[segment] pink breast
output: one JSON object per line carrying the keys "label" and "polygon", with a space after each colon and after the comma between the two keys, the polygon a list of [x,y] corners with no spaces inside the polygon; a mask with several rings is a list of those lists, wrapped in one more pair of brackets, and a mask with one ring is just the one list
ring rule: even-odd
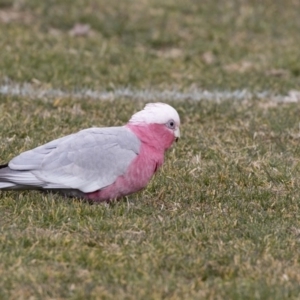
{"label": "pink breast", "polygon": [[111,185],[100,190],[90,193],[86,194],[87,198],[94,201],[102,201],[119,198],[133,193],[138,191],[146,187],[151,178],[157,170],[162,164],[164,159],[163,154],[155,152],[147,146],[142,144],[139,155],[135,158],[124,175],[118,177],[116,181]]}
{"label": "pink breast", "polygon": [[127,172],[123,175],[118,177],[116,181],[109,186],[94,192],[86,194],[86,198],[95,201],[104,201],[112,199],[116,199],[131,194],[140,190],[147,186],[151,178],[163,163],[165,150],[170,147],[174,140],[174,136],[169,132],[160,126],[148,127],[156,124],[150,124],[149,126],[133,126],[127,125],[139,138],[141,141],[141,147],[138,155],[132,162],[128,168]]}

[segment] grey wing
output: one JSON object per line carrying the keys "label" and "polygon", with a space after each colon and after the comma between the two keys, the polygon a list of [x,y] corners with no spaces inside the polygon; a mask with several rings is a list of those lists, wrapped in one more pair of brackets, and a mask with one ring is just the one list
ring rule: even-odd
{"label": "grey wing", "polygon": [[101,189],[113,183],[117,178],[125,173],[130,164],[139,153],[140,145],[140,141],[130,130],[125,127],[112,127],[108,128],[90,128],[68,136],[58,139],[29,151],[23,153],[13,159],[9,163],[9,167],[12,171],[10,180],[21,185],[34,185],[46,189],[77,189],[86,193]]}

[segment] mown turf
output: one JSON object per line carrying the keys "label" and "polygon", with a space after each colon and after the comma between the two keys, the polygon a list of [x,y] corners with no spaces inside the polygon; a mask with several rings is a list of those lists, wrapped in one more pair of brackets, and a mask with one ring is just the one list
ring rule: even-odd
{"label": "mown turf", "polygon": [[[71,89],[85,87],[106,89],[118,86],[150,87],[154,85],[161,88],[176,86],[180,88],[195,86],[206,89],[227,89],[246,88],[260,90],[270,89],[275,92],[285,92],[300,84],[300,61],[299,56],[300,32],[300,20],[298,16],[300,5],[298,0],[277,1],[269,0],[262,1],[220,0],[195,1],[191,0],[165,0],[126,1],[83,0],[45,1],[35,0],[19,1],[8,0],[3,2],[0,16],[0,77],[20,82],[36,80],[51,86]],[[89,34],[81,37],[71,35],[72,29],[76,23],[88,24],[90,28]]]}
{"label": "mown turf", "polygon": [[[134,299],[185,298],[282,299],[287,297],[296,298],[299,294],[299,244],[300,230],[299,207],[299,107],[295,105],[280,105],[270,108],[267,101],[237,103],[232,101],[219,104],[209,102],[193,103],[171,102],[178,110],[183,118],[181,141],[169,152],[163,169],[151,182],[147,190],[111,205],[93,205],[35,192],[2,192],[0,205],[1,211],[1,236],[0,295],[4,298],[33,297],[42,298],[81,298]],[[29,102],[1,97],[1,112],[10,111],[9,117],[2,112],[1,158],[6,161],[18,153],[59,136],[93,125],[120,125],[143,103],[122,100],[112,106],[110,102],[98,102],[87,99],[83,106],[80,100],[70,100],[61,106],[53,107],[53,103],[40,101]]]}
{"label": "mown turf", "polygon": [[[166,98],[178,111],[182,119],[182,139],[167,153],[165,165],[144,191],[109,205],[93,205],[52,195],[44,195],[37,192],[0,192],[0,299],[283,299],[299,299],[300,291],[300,211],[299,192],[300,150],[299,103],[279,104],[271,98],[236,101],[176,101]],[[0,1],[0,77],[3,82],[32,82],[42,88],[55,87],[70,90],[89,88],[107,90],[122,87],[166,89],[195,87],[216,90],[239,88],[284,92],[299,88],[299,1],[293,1],[200,1],[100,1],[8,1]],[[91,99],[13,97],[0,95],[0,163],[4,163],[19,153],[58,137],[91,126],[112,126],[124,124],[133,113],[145,106],[142,101],[125,98],[114,101],[98,101]],[[75,37],[68,33],[76,22],[89,23],[92,31],[89,36]],[[2,11],[12,19],[5,22]]]}

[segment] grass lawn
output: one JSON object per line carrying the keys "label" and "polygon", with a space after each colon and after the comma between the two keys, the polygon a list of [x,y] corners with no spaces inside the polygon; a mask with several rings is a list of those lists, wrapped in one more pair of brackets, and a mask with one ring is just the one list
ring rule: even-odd
{"label": "grass lawn", "polygon": [[[279,103],[271,94],[285,95],[292,90],[300,90],[300,4],[298,0],[277,1],[207,0],[203,1],[181,0],[106,1],[102,0],[22,0],[0,0],[0,85],[28,83],[40,89],[113,91],[127,86],[133,90],[184,91],[195,88],[211,91],[247,90],[261,92],[270,91],[269,96],[221,101],[178,101],[166,96],[165,101],[177,109],[182,119],[182,138],[167,154],[164,166],[145,190],[110,205],[93,205],[52,195],[44,195],[34,191],[17,192],[0,192],[0,299],[300,299],[300,118],[300,103]],[[61,136],[92,126],[114,126],[126,123],[132,114],[144,106],[143,100],[125,97],[104,101],[86,98],[19,96],[0,93],[0,163],[4,163],[19,153]],[[89,24],[81,37],[76,23]]]}

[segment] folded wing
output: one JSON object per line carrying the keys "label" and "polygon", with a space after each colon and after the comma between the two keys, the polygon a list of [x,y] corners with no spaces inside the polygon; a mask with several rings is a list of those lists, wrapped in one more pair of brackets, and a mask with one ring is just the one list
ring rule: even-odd
{"label": "folded wing", "polygon": [[108,128],[90,128],[68,136],[58,139],[36,148],[25,152],[16,157],[9,162],[8,167],[0,169],[0,188],[12,188],[16,186],[29,187],[45,189],[76,189],[86,193],[95,191],[103,188],[113,183],[117,178],[125,173],[131,163],[139,153],[140,145],[140,141],[130,130],[125,127],[112,127]]}

